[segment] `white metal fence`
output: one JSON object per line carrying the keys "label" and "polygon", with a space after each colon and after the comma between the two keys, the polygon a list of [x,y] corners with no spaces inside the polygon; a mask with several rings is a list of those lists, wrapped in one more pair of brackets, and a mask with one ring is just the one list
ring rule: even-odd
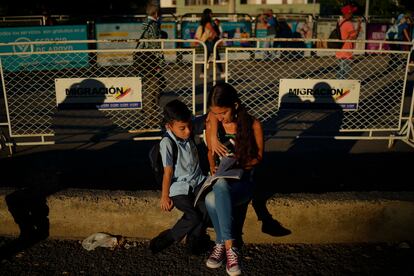
{"label": "white metal fence", "polygon": [[[397,51],[385,50],[340,50],[343,52],[350,52],[353,56],[344,75],[341,65],[342,60],[335,57],[337,49],[300,48],[303,42],[321,42],[321,40],[285,39],[257,39],[229,40],[223,39],[216,43],[215,48],[237,41],[252,44],[251,48],[241,47],[226,47],[221,60],[214,59],[214,63],[221,63],[225,65],[226,81],[236,87],[244,103],[251,113],[263,122],[266,130],[272,135],[295,137],[299,136],[328,137],[334,136],[339,139],[401,139],[413,143],[412,133],[406,131],[412,127],[413,106],[411,102],[411,91],[405,92],[410,56],[410,50]],[[356,80],[360,82],[360,91],[358,109],[351,111],[345,111],[341,109],[327,110],[310,105],[306,108],[297,109],[293,108],[280,108],[279,101],[279,89],[281,81],[286,79],[293,80],[330,80],[341,79]],[[384,42],[372,41],[352,41],[362,44],[361,48],[365,49],[365,43],[378,43],[382,49]],[[272,44],[280,44],[278,48],[259,48],[265,42]],[[282,48],[284,44],[290,43],[290,48]],[[216,74],[212,73],[216,82]],[[212,67],[217,71],[217,65]]]}
{"label": "white metal fence", "polygon": [[[46,144],[55,142],[53,138],[47,138],[59,134],[94,134],[116,130],[123,132],[148,133],[160,131],[160,125],[162,117],[160,104],[166,99],[179,98],[195,113],[202,113],[202,106],[196,105],[196,88],[195,77],[196,63],[205,66],[205,46],[202,42],[191,48],[183,48],[179,47],[180,40],[167,40],[178,44],[177,48],[164,50],[163,46],[166,40],[141,40],[141,42],[157,43],[161,44],[161,49],[134,49],[137,41],[81,41],[49,42],[2,44],[0,47],[13,48],[13,52],[1,51],[1,75],[10,137],[14,139],[29,137],[40,137],[40,141],[23,142],[19,144]],[[142,109],[84,110],[80,109],[70,110],[58,110],[55,89],[55,79],[72,79],[79,78],[89,80],[95,80],[101,78],[120,78],[140,77],[142,82]],[[197,88],[201,98],[205,92],[205,84]],[[81,50],[73,50],[75,44],[81,44],[87,49]]]}
{"label": "white metal fence", "polygon": [[[124,133],[133,132],[137,139],[147,139],[160,138],[149,133],[160,131],[161,117],[161,106],[170,99],[178,97],[190,107],[195,115],[206,111],[207,84],[207,52],[205,44],[191,40],[147,40],[161,44],[161,49],[142,50],[133,48],[137,41],[82,41],[30,42],[0,44],[0,66],[7,122],[8,136],[19,145],[54,143],[61,134],[66,136],[84,134],[86,138],[113,131]],[[216,63],[223,62],[227,82],[235,86],[245,104],[255,116],[261,119],[269,135],[281,137],[311,136],[316,137],[334,137],[340,139],[400,139],[413,145],[413,127],[412,123],[413,105],[411,94],[405,91],[410,51],[358,50],[348,50],[354,56],[349,65],[346,76],[340,75],[341,61],[335,57],[335,49],[296,48],[259,48],[259,45],[286,41],[281,39],[243,39],[244,43],[251,43],[253,47],[224,47],[224,58],[220,61],[213,60],[213,81],[216,81]],[[121,110],[61,110],[56,107],[55,79],[88,79],[142,77],[142,109]],[[353,111],[314,109],[284,109],[279,106],[279,86],[281,80],[334,80],[340,78],[358,80],[360,84],[359,107]],[[164,49],[165,42],[176,43],[176,49]],[[232,41],[243,41],[233,39],[217,41],[216,46]],[[205,70],[200,80],[196,71],[202,66]],[[182,42],[190,43],[195,46],[188,48],[179,47]],[[74,50],[74,44],[88,45],[84,49]],[[16,140],[29,137],[41,140]],[[362,44],[376,41],[357,41]],[[162,56],[160,63],[157,56]]]}

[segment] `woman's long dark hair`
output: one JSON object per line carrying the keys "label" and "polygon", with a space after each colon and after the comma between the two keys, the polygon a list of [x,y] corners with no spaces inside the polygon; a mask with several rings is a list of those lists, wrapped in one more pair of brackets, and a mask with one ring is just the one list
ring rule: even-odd
{"label": "woman's long dark hair", "polygon": [[214,106],[232,108],[233,121],[234,119],[237,123],[237,128],[235,154],[238,160],[241,165],[244,166],[250,161],[258,157],[258,148],[254,134],[253,125],[255,118],[249,114],[241,102],[234,87],[227,83],[220,83],[215,85],[209,93],[208,102],[208,107]]}
{"label": "woman's long dark hair", "polygon": [[206,24],[210,22],[210,24],[212,19],[211,16],[212,10],[207,8],[207,9],[204,10],[201,18],[200,24],[202,27],[202,33],[204,33]]}

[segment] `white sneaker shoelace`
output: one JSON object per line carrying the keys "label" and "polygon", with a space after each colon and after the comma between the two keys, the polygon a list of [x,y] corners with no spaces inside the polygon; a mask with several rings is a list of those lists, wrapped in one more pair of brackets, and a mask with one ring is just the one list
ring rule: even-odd
{"label": "white sneaker shoelace", "polygon": [[224,244],[216,244],[213,248],[213,250],[209,257],[207,261],[207,266],[211,268],[216,268],[220,267],[225,257],[225,248]]}

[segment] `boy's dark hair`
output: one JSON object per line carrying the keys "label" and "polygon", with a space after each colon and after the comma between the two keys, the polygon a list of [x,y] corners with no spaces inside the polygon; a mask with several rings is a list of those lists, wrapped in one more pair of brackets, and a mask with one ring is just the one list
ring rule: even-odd
{"label": "boy's dark hair", "polygon": [[171,101],[164,107],[163,116],[164,114],[164,123],[170,123],[174,121],[188,122],[191,121],[192,115],[191,111],[188,109],[187,105],[182,102],[176,99]]}

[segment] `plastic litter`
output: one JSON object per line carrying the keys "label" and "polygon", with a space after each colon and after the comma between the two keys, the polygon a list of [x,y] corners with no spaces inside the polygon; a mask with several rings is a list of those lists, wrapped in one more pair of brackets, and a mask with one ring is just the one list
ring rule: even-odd
{"label": "plastic litter", "polygon": [[131,243],[125,242],[124,247],[125,249],[129,249],[137,246],[137,243],[135,242]]}
{"label": "plastic litter", "polygon": [[87,250],[89,251],[93,250],[98,247],[105,247],[113,249],[119,245],[119,241],[123,240],[122,236],[118,238],[109,234],[103,233],[98,232],[91,235],[82,241],[82,247]]}
{"label": "plastic litter", "polygon": [[411,248],[409,244],[406,242],[401,242],[398,246],[398,248],[403,249],[407,249]]}

